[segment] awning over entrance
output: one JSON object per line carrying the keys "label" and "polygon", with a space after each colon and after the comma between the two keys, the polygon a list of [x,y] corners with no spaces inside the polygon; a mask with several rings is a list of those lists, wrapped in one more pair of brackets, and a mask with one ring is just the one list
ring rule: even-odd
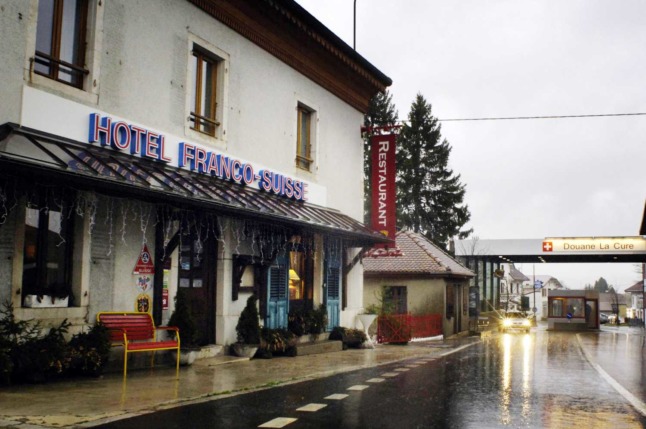
{"label": "awning over entrance", "polygon": [[304,228],[337,236],[346,239],[352,246],[370,246],[374,244],[391,241],[352,218],[336,210],[293,200],[259,191],[250,187],[196,173],[161,163],[124,154],[108,148],[78,142],[14,124],[5,124],[0,127],[0,176],[7,175],[33,180],[37,178],[47,179],[49,183],[72,185],[76,188],[179,205],[183,207],[213,211],[224,215]]}

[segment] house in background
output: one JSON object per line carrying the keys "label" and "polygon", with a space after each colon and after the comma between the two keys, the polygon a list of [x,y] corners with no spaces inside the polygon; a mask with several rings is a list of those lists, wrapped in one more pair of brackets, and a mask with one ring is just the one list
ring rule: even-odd
{"label": "house in background", "polygon": [[504,271],[504,276],[500,283],[500,306],[501,310],[510,311],[522,311],[524,310],[522,305],[524,288],[523,283],[529,281],[529,278],[516,268],[514,264],[510,263],[511,264],[501,264]]}
{"label": "house in background", "polygon": [[643,323],[644,317],[644,308],[643,304],[644,292],[644,281],[639,281],[630,287],[624,290],[626,297],[627,304],[626,317],[632,319],[640,319]]}
{"label": "house in background", "polygon": [[609,292],[599,293],[599,309],[600,313],[604,313],[609,316],[609,323],[616,323],[615,315],[617,314],[619,318],[619,323],[624,322],[627,315],[627,307],[624,294]]}
{"label": "house in background", "polygon": [[415,315],[441,314],[443,322],[442,330],[445,338],[468,329],[469,281],[475,274],[459,263],[449,255],[420,234],[405,230],[397,232],[396,241],[398,252],[379,257],[379,252],[370,252],[363,258],[364,278],[364,306],[377,305],[384,305],[396,314],[411,313]]}
{"label": "house in background", "polygon": [[536,320],[547,320],[548,310],[548,299],[549,291],[556,291],[566,289],[557,278],[550,275],[533,275],[531,279],[523,283],[523,293],[529,297],[530,309],[536,308]]}

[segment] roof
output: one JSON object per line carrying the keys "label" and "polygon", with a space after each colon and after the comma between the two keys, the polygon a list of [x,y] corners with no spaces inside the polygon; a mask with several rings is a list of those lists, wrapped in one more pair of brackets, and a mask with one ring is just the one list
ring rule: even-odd
{"label": "roof", "polygon": [[517,269],[515,267],[513,264],[510,264],[510,268],[509,275],[513,280],[518,281],[524,282],[525,281],[529,281],[530,279]]}
{"label": "roof", "polygon": [[411,231],[403,230],[396,233],[396,247],[401,251],[400,256],[374,256],[366,255],[363,259],[364,272],[365,276],[376,275],[402,274],[411,275],[427,275],[441,277],[473,277],[474,273],[462,265],[422,235]]}
{"label": "roof", "polygon": [[642,281],[638,281],[633,285],[626,289],[625,290],[624,292],[633,293],[643,293],[644,291],[644,282]]}
{"label": "roof", "polygon": [[193,4],[269,53],[317,83],[362,112],[367,112],[370,100],[376,92],[383,92],[393,81],[369,62],[302,7],[293,0],[188,0]]}
{"label": "roof", "polygon": [[625,301],[624,294],[616,293],[616,301],[615,300],[615,294],[608,292],[599,293],[599,304],[600,310],[604,310],[610,308],[614,301],[619,305],[625,305]]}
{"label": "roof", "polygon": [[56,183],[74,188],[123,197],[132,197],[159,203],[165,203],[202,210],[210,210],[220,214],[322,232],[346,239],[349,245],[363,246],[392,241],[340,211],[282,197],[223,180],[119,152],[107,147],[96,146],[71,140],[14,124],[0,125],[0,181],[15,181],[19,186],[21,181],[32,185]]}

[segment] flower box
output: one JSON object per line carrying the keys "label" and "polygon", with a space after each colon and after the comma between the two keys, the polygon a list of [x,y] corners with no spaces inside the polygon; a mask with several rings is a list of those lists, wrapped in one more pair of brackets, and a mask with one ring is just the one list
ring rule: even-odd
{"label": "flower box", "polygon": [[23,306],[30,308],[55,308],[68,307],[69,297],[62,298],[58,298],[48,295],[26,295],[24,299]]}

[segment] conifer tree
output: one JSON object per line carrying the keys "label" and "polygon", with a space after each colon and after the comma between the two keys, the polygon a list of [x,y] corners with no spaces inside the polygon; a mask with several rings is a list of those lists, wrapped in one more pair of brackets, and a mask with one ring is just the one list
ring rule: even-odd
{"label": "conifer tree", "polygon": [[451,237],[466,238],[473,230],[460,230],[470,220],[470,213],[464,201],[465,187],[460,181],[460,175],[455,175],[448,165],[451,148],[447,140],[442,138],[440,125],[432,113],[431,106],[419,92],[412,104],[407,123],[403,126],[398,140],[397,153],[397,212],[398,225],[422,234],[439,246],[445,249]]}
{"label": "conifer tree", "polygon": [[376,133],[371,128],[382,126],[392,126],[397,123],[398,113],[392,101],[392,96],[387,90],[383,93],[378,93],[371,99],[368,112],[364,115],[364,125],[368,130],[364,135],[364,223],[370,225],[371,209],[371,156],[370,137]]}

